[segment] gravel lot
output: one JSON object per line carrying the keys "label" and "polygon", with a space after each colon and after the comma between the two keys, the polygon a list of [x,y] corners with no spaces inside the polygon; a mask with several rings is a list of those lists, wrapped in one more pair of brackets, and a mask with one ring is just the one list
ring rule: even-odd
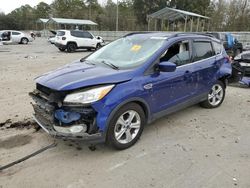
{"label": "gravel lot", "polygon": [[[11,187],[39,188],[44,187],[89,188],[101,187],[105,188],[118,187],[122,188],[155,187],[184,187],[196,188],[201,187],[222,188],[237,187],[250,188],[250,90],[245,88],[228,87],[226,97],[222,107],[215,109],[204,109],[196,105],[163,118],[146,127],[139,142],[131,148],[123,151],[115,151],[104,145],[98,145],[95,151],[89,150],[87,144],[58,140],[57,147],[46,151],[20,164],[0,172],[0,188]],[[25,122],[32,118],[32,109],[28,92],[32,91],[35,85],[33,79],[37,76],[87,55],[89,52],[82,51],[70,54],[60,52],[44,39],[37,38],[31,45],[16,45],[0,46],[0,107],[0,123],[8,120],[14,122]],[[37,132],[32,128],[16,129],[7,129],[0,126],[0,166],[6,164],[35,151],[53,142],[53,139],[41,130]]]}

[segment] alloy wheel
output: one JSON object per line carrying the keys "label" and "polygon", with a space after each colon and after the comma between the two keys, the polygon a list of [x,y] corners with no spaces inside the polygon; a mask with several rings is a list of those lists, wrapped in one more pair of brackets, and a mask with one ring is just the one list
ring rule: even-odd
{"label": "alloy wheel", "polygon": [[114,132],[115,138],[119,143],[124,144],[130,143],[137,135],[140,129],[141,125],[141,120],[140,116],[137,112],[133,110],[129,110],[122,114],[118,119],[115,125]]}
{"label": "alloy wheel", "polygon": [[219,104],[223,99],[224,91],[221,85],[217,84],[215,84],[212,88],[209,94],[208,95],[208,102],[213,106],[215,106]]}

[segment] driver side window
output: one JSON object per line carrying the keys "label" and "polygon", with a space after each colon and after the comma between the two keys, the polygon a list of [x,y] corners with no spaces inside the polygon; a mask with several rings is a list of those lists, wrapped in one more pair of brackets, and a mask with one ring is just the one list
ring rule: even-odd
{"label": "driver side window", "polygon": [[185,41],[187,40],[183,41],[180,41],[176,43],[175,43],[167,49],[167,50],[162,56],[160,59],[160,62],[167,61],[174,63],[178,66],[179,66],[190,63],[191,61],[190,54],[190,48],[189,41]]}

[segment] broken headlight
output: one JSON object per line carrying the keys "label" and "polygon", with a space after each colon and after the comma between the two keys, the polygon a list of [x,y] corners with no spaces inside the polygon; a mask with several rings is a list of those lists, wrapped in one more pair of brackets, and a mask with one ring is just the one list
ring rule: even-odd
{"label": "broken headlight", "polygon": [[86,91],[78,92],[70,94],[67,95],[64,100],[64,103],[83,104],[87,104],[98,101],[99,100],[106,96],[111,90],[114,86],[115,85],[107,85],[109,86],[104,86],[87,90]]}

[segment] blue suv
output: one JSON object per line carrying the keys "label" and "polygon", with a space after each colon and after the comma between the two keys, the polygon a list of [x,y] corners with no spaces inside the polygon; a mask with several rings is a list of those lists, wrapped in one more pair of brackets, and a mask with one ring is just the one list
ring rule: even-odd
{"label": "blue suv", "polygon": [[186,33],[170,35],[166,33],[132,33],[113,42],[84,58],[51,72],[42,75],[36,79],[36,90],[29,94],[33,98],[34,120],[48,133],[58,138],[86,140],[92,143],[105,142],[117,149],[124,149],[134,145],[141,135],[145,125],[160,117],[191,105],[198,103],[207,108],[216,108],[224,101],[227,79],[232,73],[230,61],[220,41],[212,37],[200,34],[190,34]]}

